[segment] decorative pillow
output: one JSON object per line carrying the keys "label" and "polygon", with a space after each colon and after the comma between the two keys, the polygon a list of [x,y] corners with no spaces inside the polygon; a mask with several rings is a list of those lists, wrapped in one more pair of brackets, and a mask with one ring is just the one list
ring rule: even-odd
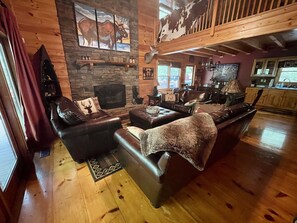
{"label": "decorative pillow", "polygon": [[97,97],[91,97],[83,100],[75,101],[75,102],[80,109],[84,114],[90,114],[98,112],[101,109],[98,101]]}
{"label": "decorative pillow", "polygon": [[176,95],[171,93],[172,94],[165,94],[165,101],[170,101],[175,102],[176,100]]}
{"label": "decorative pillow", "polygon": [[131,134],[139,140],[140,139],[140,135],[143,131],[144,133],[144,130],[138,127],[134,126],[128,126],[127,128],[129,133]]}
{"label": "decorative pillow", "polygon": [[57,112],[59,116],[63,121],[69,125],[76,125],[82,123],[86,121],[86,117],[81,111],[71,100],[67,98],[62,96],[61,98],[57,99],[55,103],[57,104]]}

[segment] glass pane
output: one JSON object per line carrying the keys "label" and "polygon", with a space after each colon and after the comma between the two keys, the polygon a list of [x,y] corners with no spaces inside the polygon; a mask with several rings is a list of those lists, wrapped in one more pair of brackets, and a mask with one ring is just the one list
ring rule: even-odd
{"label": "glass pane", "polygon": [[180,73],[180,68],[176,68],[174,67],[170,69],[171,74],[170,75],[170,89],[178,88],[179,87]]}
{"label": "glass pane", "polygon": [[297,83],[297,68],[295,67],[289,67],[285,68],[281,68],[279,80],[279,82],[296,83]]}
{"label": "glass pane", "polygon": [[3,71],[6,82],[10,90],[11,96],[13,100],[14,106],[15,108],[22,127],[24,133],[25,133],[25,129],[23,112],[23,108],[21,103],[19,99],[18,93],[15,86],[15,83],[12,77],[13,77],[13,74],[12,74],[7,61],[8,61],[3,47],[3,45],[1,42],[0,47],[0,62],[2,71]]}
{"label": "glass pane", "polygon": [[267,75],[272,75],[273,73],[276,62],[277,61],[268,61],[266,66],[265,73]]}
{"label": "glass pane", "polygon": [[190,87],[192,84],[193,76],[194,68],[193,66],[186,66],[185,77],[185,84],[188,84]]}
{"label": "glass pane", "polygon": [[5,190],[13,171],[16,164],[17,159],[9,136],[2,115],[2,113],[0,113],[0,164],[0,185],[2,190]]}
{"label": "glass pane", "polygon": [[159,87],[157,88],[162,89],[168,88],[168,81],[169,73],[168,75],[169,67],[165,65],[158,65],[158,77]]}
{"label": "glass pane", "polygon": [[160,0],[159,3],[162,4],[163,4],[171,8],[173,3],[173,0]]}
{"label": "glass pane", "polygon": [[257,62],[256,63],[254,73],[254,74],[261,75],[262,73],[262,71],[264,63],[263,61],[259,61]]}

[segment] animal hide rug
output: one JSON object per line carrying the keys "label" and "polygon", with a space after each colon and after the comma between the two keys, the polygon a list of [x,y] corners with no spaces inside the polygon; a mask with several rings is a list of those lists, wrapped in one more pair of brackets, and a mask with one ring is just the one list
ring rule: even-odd
{"label": "animal hide rug", "polygon": [[169,151],[177,153],[192,164],[196,168],[201,171],[203,170],[214,145],[217,135],[217,129],[210,115],[206,113],[198,113],[188,117],[179,119],[170,123],[161,126],[146,130],[140,134],[141,153],[145,156],[162,151]]}

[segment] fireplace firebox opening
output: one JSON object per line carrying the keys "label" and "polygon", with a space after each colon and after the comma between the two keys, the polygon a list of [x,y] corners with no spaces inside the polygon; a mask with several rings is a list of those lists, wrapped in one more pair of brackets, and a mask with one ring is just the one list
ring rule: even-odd
{"label": "fireplace firebox opening", "polygon": [[100,105],[101,108],[106,109],[116,108],[123,107],[126,105],[126,92],[125,85],[119,84],[111,84],[109,85],[102,85],[94,86],[94,93],[97,98],[98,98]]}

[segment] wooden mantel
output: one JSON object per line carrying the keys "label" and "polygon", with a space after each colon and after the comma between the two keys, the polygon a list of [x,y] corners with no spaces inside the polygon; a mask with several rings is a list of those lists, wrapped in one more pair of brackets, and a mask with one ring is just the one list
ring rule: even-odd
{"label": "wooden mantel", "polygon": [[219,44],[242,39],[264,35],[280,32],[291,30],[297,28],[297,2],[296,2],[289,5],[279,8],[274,9],[270,11],[237,20],[232,22],[217,26],[215,27],[213,36],[211,28],[198,32],[192,33],[171,41],[165,42],[158,44],[158,48],[159,54],[164,55],[202,48],[202,47]]}

